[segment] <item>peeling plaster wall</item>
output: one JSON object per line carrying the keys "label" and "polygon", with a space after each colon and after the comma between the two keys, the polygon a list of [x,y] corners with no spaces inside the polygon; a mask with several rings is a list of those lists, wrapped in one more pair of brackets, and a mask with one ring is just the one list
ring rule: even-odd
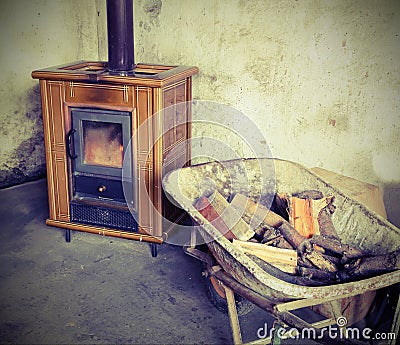
{"label": "peeling plaster wall", "polygon": [[32,70],[81,59],[98,59],[98,46],[96,2],[90,0],[58,1],[53,0],[33,1],[10,0],[8,1],[0,0],[0,35],[1,49],[0,60],[1,72],[0,95],[0,188],[36,178],[45,174],[45,165],[40,97],[38,81],[31,78]]}
{"label": "peeling plaster wall", "polygon": [[[301,1],[229,0],[225,1],[207,0],[202,1],[190,0],[181,1],[167,0],[135,0],[135,31],[136,61],[158,63],[196,65],[201,69],[193,84],[193,95],[195,99],[216,101],[236,107],[254,121],[265,137],[273,156],[299,162],[309,167],[318,166],[361,180],[379,185],[385,195],[385,201],[390,219],[400,225],[399,205],[400,201],[400,79],[399,75],[400,55],[400,1]],[[194,127],[194,135],[205,135],[217,138],[223,142],[229,141],[229,137],[217,129]],[[241,145],[232,137],[231,146]],[[215,113],[216,120],[223,115]]]}

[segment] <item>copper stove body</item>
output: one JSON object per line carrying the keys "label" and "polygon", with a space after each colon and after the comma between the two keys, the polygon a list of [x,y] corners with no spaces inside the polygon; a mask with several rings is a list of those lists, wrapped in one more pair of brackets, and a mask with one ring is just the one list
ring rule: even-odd
{"label": "copper stove body", "polygon": [[[192,76],[198,72],[197,67],[138,64],[130,75],[116,75],[109,72],[107,62],[80,61],[32,72],[32,77],[40,80],[47,170],[49,205],[49,217],[46,224],[66,229],[67,242],[70,240],[70,231],[75,230],[158,243],[162,243],[168,230],[163,227],[163,218],[178,219],[182,211],[173,207],[164,196],[161,183],[163,173],[190,164],[190,147],[186,144],[191,136],[191,111],[190,107]],[[132,197],[126,199],[122,178],[122,173],[132,189]],[[127,167],[123,160],[126,150],[131,150],[131,160]],[[162,109],[169,109],[167,117]]]}

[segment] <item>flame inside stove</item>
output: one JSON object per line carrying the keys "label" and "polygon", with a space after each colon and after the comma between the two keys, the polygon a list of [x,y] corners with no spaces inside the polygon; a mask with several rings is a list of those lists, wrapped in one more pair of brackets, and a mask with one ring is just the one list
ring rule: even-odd
{"label": "flame inside stove", "polygon": [[83,160],[84,164],[93,165],[122,168],[123,155],[122,124],[118,123],[112,123],[92,121],[83,121]]}

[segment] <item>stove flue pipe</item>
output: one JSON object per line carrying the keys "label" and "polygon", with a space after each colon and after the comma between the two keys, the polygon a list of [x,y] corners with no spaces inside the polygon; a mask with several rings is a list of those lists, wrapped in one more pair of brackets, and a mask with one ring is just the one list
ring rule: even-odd
{"label": "stove flue pipe", "polygon": [[133,18],[133,0],[106,0],[107,14],[108,51],[108,69],[110,74],[125,76],[134,74],[135,65],[134,58],[134,41]]}

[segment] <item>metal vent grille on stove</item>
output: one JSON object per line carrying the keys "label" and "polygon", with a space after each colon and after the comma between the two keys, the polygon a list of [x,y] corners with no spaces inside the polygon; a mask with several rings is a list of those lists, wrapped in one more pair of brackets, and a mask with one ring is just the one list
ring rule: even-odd
{"label": "metal vent grille on stove", "polygon": [[138,232],[138,226],[136,221],[132,215],[129,210],[121,210],[90,205],[73,202],[70,203],[71,213],[71,221],[77,222],[85,224],[115,228],[126,231],[133,232]]}

